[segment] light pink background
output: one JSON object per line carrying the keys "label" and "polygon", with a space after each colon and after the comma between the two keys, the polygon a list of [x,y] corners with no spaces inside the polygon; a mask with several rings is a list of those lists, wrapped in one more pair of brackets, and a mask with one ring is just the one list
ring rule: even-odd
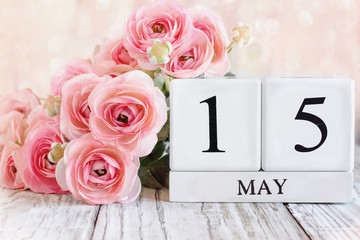
{"label": "light pink background", "polygon": [[[297,75],[336,75],[349,76],[357,82],[357,103],[359,99],[360,65],[360,1],[356,0],[227,0],[220,1],[199,0],[182,0],[181,3],[186,7],[202,4],[219,13],[223,17],[228,31],[238,20],[251,24],[253,28],[253,42],[245,49],[234,49],[231,55],[233,70],[241,75],[257,75],[274,74]],[[101,43],[106,36],[117,28],[121,27],[128,16],[135,8],[148,1],[144,0],[130,1],[100,0],[95,1],[85,0],[0,0],[0,94],[7,93],[18,88],[31,88],[42,97],[46,96],[49,90],[49,80],[52,72],[57,68],[73,58],[87,58],[91,55],[96,44]]]}

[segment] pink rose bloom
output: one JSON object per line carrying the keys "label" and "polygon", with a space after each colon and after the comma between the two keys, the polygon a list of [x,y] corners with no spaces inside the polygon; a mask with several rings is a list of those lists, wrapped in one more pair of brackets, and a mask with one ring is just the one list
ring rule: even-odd
{"label": "pink rose bloom", "polygon": [[73,78],[63,85],[63,93],[61,106],[60,110],[61,114],[60,128],[67,138],[71,139],[78,138],[85,134],[90,132],[89,126],[89,122],[90,110],[88,103],[88,98],[90,94],[97,84],[106,78],[101,78],[93,74],[83,74]]}
{"label": "pink rose bloom", "polygon": [[191,78],[196,77],[204,73],[208,68],[211,62],[214,55],[214,51],[211,43],[205,33],[197,29],[194,29],[191,34],[188,35],[189,38],[187,42],[181,46],[173,51],[170,55],[170,61],[161,68],[167,74],[175,78]]}
{"label": "pink rose bloom", "polygon": [[139,195],[141,188],[141,184],[137,174],[139,166],[139,159],[132,156],[119,150],[115,145],[105,144],[99,141],[85,137],[71,141],[67,146],[65,152],[65,157],[59,161],[56,173],[58,182],[64,189],[68,189],[76,200],[83,200],[90,204],[109,204],[115,202],[125,203],[134,201]]}
{"label": "pink rose bloom", "polygon": [[187,12],[192,18],[194,27],[200,30],[206,34],[212,45],[214,50],[214,57],[205,73],[210,76],[222,76],[228,71],[230,67],[230,63],[229,58],[227,52],[227,46],[229,45],[230,41],[228,36],[223,22],[220,16],[208,9],[203,7],[189,8]]}
{"label": "pink rose bloom", "polygon": [[9,142],[7,145],[5,145],[2,151],[0,163],[0,185],[3,187],[10,189],[25,189],[25,186],[23,181],[17,169],[18,169],[18,163],[19,165],[18,157],[16,153],[20,148],[20,146],[14,143]]}
{"label": "pink rose bloom", "polygon": [[24,114],[21,113],[17,111],[12,111],[0,117],[0,138],[2,138],[4,143],[8,142],[15,143],[19,145],[23,145],[25,140],[26,134],[25,132],[27,128],[27,123]]}
{"label": "pink rose bloom", "polygon": [[72,78],[81,74],[88,73],[93,73],[97,75],[99,75],[99,74],[95,67],[89,63],[90,62],[83,60],[79,59],[77,60],[73,60],[73,61],[57,70],[53,75],[51,79],[51,84],[50,89],[51,95],[56,96],[62,96],[62,94],[61,90],[64,84]]}
{"label": "pink rose bloom", "polygon": [[167,108],[164,95],[158,88],[154,87],[154,82],[147,74],[136,70],[124,74],[112,79],[99,83],[94,89],[90,95],[88,100],[91,111],[90,118],[90,128],[95,138],[105,142],[115,143],[123,152],[131,153],[136,156],[145,156],[151,152],[157,141],[157,134],[165,123],[167,118]]}
{"label": "pink rose bloom", "polygon": [[27,119],[27,126],[28,124],[27,132],[32,130],[33,129],[43,125],[48,125],[50,124],[55,125],[59,125],[60,123],[60,118],[59,116],[51,117],[48,116],[42,106],[37,106],[31,111]]}
{"label": "pink rose bloom", "polygon": [[185,12],[183,7],[177,1],[159,0],[146,4],[133,13],[127,21],[125,26],[124,45],[132,57],[138,60],[140,67],[147,70],[154,70],[158,68],[158,65],[149,63],[149,57],[147,54],[147,49],[152,46],[155,40],[158,39],[163,43],[170,42],[173,48],[173,49],[182,45],[184,41],[184,36],[186,36],[192,27],[191,24],[191,20]]}
{"label": "pink rose bloom", "polygon": [[107,40],[96,49],[94,56],[94,63],[101,75],[107,75],[116,76],[129,71],[139,69],[138,65],[137,60],[131,57],[128,52],[123,45],[123,38],[112,38]]}
{"label": "pink rose bloom", "polygon": [[25,89],[23,90],[19,90],[14,92],[10,94],[5,95],[0,98],[0,115],[3,115],[12,111],[16,111],[21,113],[25,115],[26,118],[33,108],[41,104],[37,96],[29,89]]}
{"label": "pink rose bloom", "polygon": [[39,116],[32,116],[32,119],[37,119],[41,120],[39,124],[35,126],[32,122],[32,127],[28,133],[25,143],[19,153],[18,162],[19,160],[18,170],[26,186],[30,188],[32,191],[40,193],[65,193],[57,183],[55,176],[56,163],[51,163],[48,159],[48,153],[52,150],[51,145],[53,143],[58,143],[62,144],[66,142],[60,131],[59,124],[54,123],[55,120],[46,120],[43,113],[38,110],[34,114]]}

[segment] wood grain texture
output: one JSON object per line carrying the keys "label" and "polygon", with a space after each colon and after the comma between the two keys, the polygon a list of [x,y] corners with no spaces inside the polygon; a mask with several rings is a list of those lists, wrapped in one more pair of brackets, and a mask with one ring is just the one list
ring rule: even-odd
{"label": "wood grain texture", "polygon": [[93,233],[97,212],[100,206],[93,206],[74,200],[71,195],[48,195],[38,194],[28,191],[13,191],[0,188],[0,239],[4,240],[7,239],[11,240],[18,239],[45,239],[49,240],[56,239],[89,239]]}
{"label": "wood grain texture", "polygon": [[101,207],[94,233],[94,239],[307,239],[306,235],[283,204],[264,204],[200,203],[172,203],[168,202],[168,190],[159,190],[143,189],[140,199],[135,203],[124,205],[118,204],[114,204]]}
{"label": "wood grain texture", "polygon": [[166,233],[163,228],[165,224],[161,218],[161,213],[158,208],[158,204],[156,200],[155,190],[144,188],[139,198],[136,202],[127,204],[114,204],[101,206],[94,232],[93,239],[158,239],[156,240],[166,239]]}
{"label": "wood grain texture", "polygon": [[[356,161],[354,172],[354,187],[353,204],[315,204],[247,203],[169,203],[167,190],[154,190],[144,188],[138,200],[134,203],[97,206],[88,205],[83,202],[74,200],[71,195],[49,195],[37,194],[30,191],[15,191],[0,189],[0,239],[77,239],[154,239],[158,240],[167,239],[291,239],[360,239],[360,162]],[[360,147],[357,147],[356,157],[360,156]]]}
{"label": "wood grain texture", "polygon": [[360,239],[360,162],[357,160],[360,155],[360,146],[356,146],[356,158],[354,170],[354,179],[353,202],[348,204],[292,204],[286,205],[289,210],[294,217],[312,239]]}

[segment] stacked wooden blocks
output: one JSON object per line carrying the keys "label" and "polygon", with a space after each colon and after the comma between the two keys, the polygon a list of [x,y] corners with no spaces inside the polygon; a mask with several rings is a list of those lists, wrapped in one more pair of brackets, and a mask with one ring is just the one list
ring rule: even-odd
{"label": "stacked wooden blocks", "polygon": [[258,79],[220,78],[215,79],[175,79],[171,84],[170,176],[170,201],[189,202],[349,202],[352,198],[352,173],[354,158],[354,87],[351,79],[330,77],[268,77],[262,80]]}

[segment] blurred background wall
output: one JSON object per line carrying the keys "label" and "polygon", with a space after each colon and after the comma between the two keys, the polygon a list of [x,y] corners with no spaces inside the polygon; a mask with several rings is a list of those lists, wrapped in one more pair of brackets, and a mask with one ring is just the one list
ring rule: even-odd
{"label": "blurred background wall", "polygon": [[[263,75],[267,74],[302,75],[334,75],[349,76],[357,82],[357,103],[360,99],[360,0],[224,0],[220,1],[198,0],[179,0],[186,7],[190,7],[196,4],[201,4],[221,14],[230,33],[232,26],[240,20],[253,26],[253,39],[252,44],[245,48],[241,49],[234,48],[231,54],[232,66],[235,72],[241,75]],[[116,29],[122,27],[125,20],[134,9],[149,1],[145,0],[125,1],[111,0],[0,0],[0,95],[18,88],[31,88],[39,95],[45,97],[49,90],[49,79],[54,70],[74,58],[88,58],[92,53],[96,44],[101,43],[105,37]],[[357,121],[360,121],[360,111],[357,111]]]}

